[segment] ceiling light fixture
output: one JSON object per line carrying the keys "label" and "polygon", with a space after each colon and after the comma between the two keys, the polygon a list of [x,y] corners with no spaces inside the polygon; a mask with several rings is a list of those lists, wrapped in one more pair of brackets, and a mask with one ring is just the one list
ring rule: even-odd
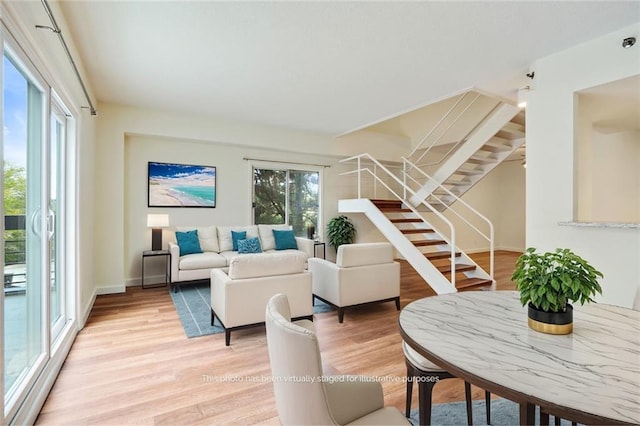
{"label": "ceiling light fixture", "polygon": [[528,94],[530,90],[530,86],[527,85],[519,89],[518,88],[517,99],[517,104],[519,108],[524,108],[526,107]]}
{"label": "ceiling light fixture", "polygon": [[634,37],[628,37],[624,39],[623,38],[622,47],[626,49],[627,49],[633,46],[636,42],[636,38]]}

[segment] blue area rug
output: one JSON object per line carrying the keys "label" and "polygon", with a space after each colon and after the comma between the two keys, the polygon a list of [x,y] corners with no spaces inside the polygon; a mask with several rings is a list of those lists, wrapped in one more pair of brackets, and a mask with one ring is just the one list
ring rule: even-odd
{"label": "blue area rug", "polygon": [[[185,332],[188,338],[220,333],[224,331],[216,317],[216,319],[213,327],[210,323],[211,314],[210,297],[210,285],[208,281],[203,281],[202,283],[188,284],[183,286],[179,286],[177,292],[170,291],[170,294],[179,316]],[[316,300],[314,303],[314,313],[320,313],[332,310],[330,306]]]}
{"label": "blue area rug", "polygon": [[[437,404],[432,405],[431,422],[432,425],[445,426],[462,426],[467,425],[466,405],[465,401],[449,403]],[[511,426],[519,424],[519,408],[518,404],[506,399],[491,399],[491,425],[496,426]],[[486,417],[485,402],[482,400],[472,401],[473,417],[473,425],[486,425]],[[413,425],[419,425],[419,420],[418,409],[411,410],[411,418],[409,419]],[[571,422],[563,419],[560,424],[570,426]],[[539,410],[536,410],[536,419],[535,424],[539,424]],[[551,415],[549,424],[554,424],[554,419]]]}

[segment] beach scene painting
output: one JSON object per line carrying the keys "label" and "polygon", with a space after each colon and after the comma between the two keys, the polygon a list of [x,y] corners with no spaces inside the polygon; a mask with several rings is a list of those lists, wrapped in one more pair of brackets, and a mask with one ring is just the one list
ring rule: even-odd
{"label": "beach scene painting", "polygon": [[216,207],[216,167],[153,162],[148,162],[148,207]]}

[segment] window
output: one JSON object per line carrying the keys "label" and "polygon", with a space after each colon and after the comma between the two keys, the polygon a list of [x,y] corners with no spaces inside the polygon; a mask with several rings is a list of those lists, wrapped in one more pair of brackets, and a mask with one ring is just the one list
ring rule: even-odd
{"label": "window", "polygon": [[320,170],[301,170],[279,169],[272,167],[259,167],[253,166],[253,218],[254,224],[282,224],[286,223],[292,226],[294,233],[298,236],[308,236],[308,233],[319,234]]}

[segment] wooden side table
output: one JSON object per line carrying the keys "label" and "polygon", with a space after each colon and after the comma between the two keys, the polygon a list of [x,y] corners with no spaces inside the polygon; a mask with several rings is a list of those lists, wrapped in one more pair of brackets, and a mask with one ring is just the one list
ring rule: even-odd
{"label": "wooden side table", "polygon": [[[157,287],[166,286],[171,282],[171,254],[169,250],[148,250],[142,252],[142,264],[141,285],[142,289],[149,288],[153,288]],[[145,260],[150,257],[159,257],[165,257],[165,280],[164,284],[160,285],[145,286],[145,271],[144,273]]]}

